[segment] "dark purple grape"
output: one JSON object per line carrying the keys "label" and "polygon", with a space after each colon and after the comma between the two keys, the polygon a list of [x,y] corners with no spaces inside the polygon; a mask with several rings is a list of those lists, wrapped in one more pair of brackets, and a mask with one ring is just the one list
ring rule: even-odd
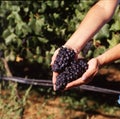
{"label": "dark purple grape", "polygon": [[82,53],[84,57],[86,56],[89,51],[92,47],[93,45],[93,41],[91,40],[87,42],[87,43],[82,50]]}
{"label": "dark purple grape", "polygon": [[82,76],[83,73],[87,70],[88,66],[87,61],[84,59],[79,59],[77,60],[73,60],[70,64],[70,66],[66,67],[64,71],[60,73],[57,77],[56,86],[56,91],[58,91],[63,90],[68,83],[72,81],[77,79]]}
{"label": "dark purple grape", "polygon": [[0,50],[0,58],[4,57],[4,51],[2,50]]}
{"label": "dark purple grape", "polygon": [[69,65],[71,61],[73,61],[75,58],[75,54],[74,50],[66,48],[67,47],[61,47],[55,61],[54,60],[54,64],[52,66],[52,71],[57,72],[62,72],[65,68],[65,67]]}

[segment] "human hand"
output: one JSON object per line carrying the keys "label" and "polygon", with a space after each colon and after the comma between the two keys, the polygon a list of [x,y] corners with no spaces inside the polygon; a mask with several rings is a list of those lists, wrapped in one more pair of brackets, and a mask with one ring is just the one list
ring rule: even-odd
{"label": "human hand", "polygon": [[[59,47],[54,53],[51,59],[51,67],[53,65],[59,51]],[[53,86],[53,90],[55,90],[55,86],[56,78],[58,74],[58,72],[53,72],[52,79]]]}
{"label": "human hand", "polygon": [[78,57],[78,55],[74,50],[67,47],[62,47],[58,49],[57,49],[54,54],[52,58],[51,65],[53,73],[52,79],[53,85],[53,89],[56,90],[55,84],[57,79],[56,78],[59,73],[57,73],[63,71],[66,66],[73,60]]}
{"label": "human hand", "polygon": [[99,68],[99,60],[98,62],[97,58],[92,58],[92,59],[88,61],[88,68],[84,74],[82,75],[83,76],[78,79],[71,82],[67,84],[65,89],[63,90],[67,90],[73,87],[78,86],[80,85],[89,83],[98,72]]}

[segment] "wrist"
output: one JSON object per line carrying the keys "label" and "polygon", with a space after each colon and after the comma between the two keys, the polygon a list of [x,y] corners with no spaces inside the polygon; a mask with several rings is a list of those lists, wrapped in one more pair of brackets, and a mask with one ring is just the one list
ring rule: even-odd
{"label": "wrist", "polygon": [[66,44],[61,47],[64,47],[74,50],[75,53],[78,54],[79,54],[79,50],[73,46],[71,46]]}
{"label": "wrist", "polygon": [[103,66],[104,64],[104,59],[102,55],[100,55],[96,57],[99,67]]}

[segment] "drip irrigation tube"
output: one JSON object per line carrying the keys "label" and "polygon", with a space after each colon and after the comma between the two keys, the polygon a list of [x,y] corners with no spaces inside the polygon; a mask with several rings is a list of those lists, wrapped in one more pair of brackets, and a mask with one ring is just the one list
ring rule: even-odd
{"label": "drip irrigation tube", "polygon": [[[24,84],[36,85],[45,86],[52,87],[52,81],[51,80],[39,79],[32,79],[17,77],[7,77],[3,76],[2,78],[1,76],[1,80],[3,80],[10,81],[8,80],[12,81]],[[86,84],[82,85],[75,88],[79,88],[77,89],[81,88],[79,89],[85,90],[97,92],[109,94],[118,94],[119,96],[120,92],[120,91],[108,89],[94,86],[90,85],[84,85]]]}
{"label": "drip irrigation tube", "polygon": [[2,77],[2,80],[7,80],[7,81],[11,80],[12,81],[24,84],[36,85],[45,86],[50,86],[48,87],[52,86],[52,81],[51,80],[47,80],[43,79],[45,80],[39,79],[32,79],[17,77]]}

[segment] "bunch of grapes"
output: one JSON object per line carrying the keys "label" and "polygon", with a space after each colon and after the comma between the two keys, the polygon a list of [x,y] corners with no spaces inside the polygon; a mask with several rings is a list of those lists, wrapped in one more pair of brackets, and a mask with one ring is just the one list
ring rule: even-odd
{"label": "bunch of grapes", "polygon": [[82,74],[86,71],[88,67],[87,63],[85,59],[80,59],[72,61],[70,66],[66,67],[64,71],[57,76],[56,87],[56,91],[63,90],[66,86],[66,85],[72,81],[77,79],[82,76]]}
{"label": "bunch of grapes", "polygon": [[3,58],[4,56],[4,51],[2,50],[0,50],[0,58]]}
{"label": "bunch of grapes", "polygon": [[60,74],[57,76],[57,80],[55,86],[56,84],[56,91],[59,91],[64,89],[68,83],[72,81],[77,79],[82,76],[82,74],[86,71],[88,67],[87,62],[85,59],[75,59],[76,52],[75,54],[74,50],[69,49],[65,47],[61,47],[54,63],[52,67],[52,71],[58,72]]}
{"label": "bunch of grapes", "polygon": [[93,45],[93,41],[91,40],[87,42],[87,43],[82,50],[82,55],[85,57],[90,49],[91,49]]}
{"label": "bunch of grapes", "polygon": [[65,68],[65,67],[69,66],[70,62],[74,59],[75,59],[75,55],[76,55],[74,51],[74,50],[66,48],[67,47],[61,47],[55,61],[53,65],[52,66],[52,71],[57,72],[62,72]]}

